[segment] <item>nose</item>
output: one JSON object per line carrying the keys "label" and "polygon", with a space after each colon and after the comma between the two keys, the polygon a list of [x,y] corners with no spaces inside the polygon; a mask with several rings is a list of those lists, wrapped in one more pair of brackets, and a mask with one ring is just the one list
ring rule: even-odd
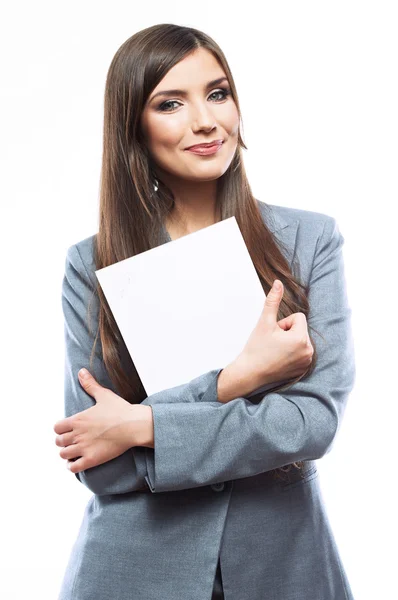
{"label": "nose", "polygon": [[200,103],[197,107],[193,109],[192,124],[192,129],[194,132],[200,130],[211,131],[216,125],[216,120],[208,103],[204,104]]}

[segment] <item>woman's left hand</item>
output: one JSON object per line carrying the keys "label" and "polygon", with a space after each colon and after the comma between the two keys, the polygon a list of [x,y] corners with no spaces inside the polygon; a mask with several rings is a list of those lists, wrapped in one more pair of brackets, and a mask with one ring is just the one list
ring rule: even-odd
{"label": "woman's left hand", "polygon": [[144,446],[153,447],[153,421],[151,405],[131,404],[116,394],[111,390],[100,385],[89,372],[85,379],[79,370],[79,381],[85,391],[96,400],[96,404],[88,409],[58,421],[54,426],[54,430],[57,435],[55,441],[56,445],[62,447],[60,454],[61,458],[67,459],[67,467],[74,473],[102,464],[122,454],[132,447],[137,446]]}

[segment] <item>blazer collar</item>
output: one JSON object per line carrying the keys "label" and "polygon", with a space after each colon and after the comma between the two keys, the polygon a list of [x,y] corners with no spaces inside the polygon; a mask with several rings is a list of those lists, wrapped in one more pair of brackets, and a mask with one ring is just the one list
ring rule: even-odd
{"label": "blazer collar", "polygon": [[276,205],[267,204],[259,200],[257,200],[260,211],[269,231],[273,233],[291,225],[295,221],[288,218],[289,217],[284,218],[280,211],[280,207]]}
{"label": "blazer collar", "polygon": [[[289,261],[291,268],[295,247],[299,220],[286,215],[284,217],[280,212],[280,207],[276,205],[266,204],[263,202],[258,200],[260,211],[267,226],[270,232],[274,234],[277,239],[282,243],[282,250]],[[162,224],[161,231],[162,243],[171,241],[171,239],[164,224]]]}
{"label": "blazer collar", "polygon": [[282,216],[279,206],[275,205],[265,204],[264,202],[258,201],[263,218],[269,230],[282,244],[281,249],[289,261],[290,267],[292,269],[292,262],[296,245],[296,242],[299,220],[287,215]]}

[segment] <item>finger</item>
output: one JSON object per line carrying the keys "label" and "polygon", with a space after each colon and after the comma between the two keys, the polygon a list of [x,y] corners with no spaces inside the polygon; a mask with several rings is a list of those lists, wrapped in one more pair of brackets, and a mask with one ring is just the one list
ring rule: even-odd
{"label": "finger", "polygon": [[80,457],[79,459],[72,461],[74,460],[67,460],[66,465],[67,467],[71,472],[76,473],[81,471],[85,469],[85,461],[84,457]]}
{"label": "finger", "polygon": [[300,332],[307,333],[308,336],[307,321],[305,314],[302,312],[297,312],[292,315],[293,319],[292,318],[291,330],[295,330],[299,333]]}
{"label": "finger", "polygon": [[293,322],[293,316],[291,315],[288,316],[278,321],[278,324],[280,328],[285,330],[285,331],[289,330],[292,326]]}
{"label": "finger", "polygon": [[56,436],[55,440],[55,444],[60,447],[65,447],[70,445],[71,444],[75,443],[75,434],[73,431],[66,433]]}
{"label": "finger", "polygon": [[54,432],[58,434],[64,434],[64,433],[72,431],[72,417],[68,417],[61,420],[57,422],[56,423],[53,428]]}
{"label": "finger", "polygon": [[78,457],[81,457],[81,449],[78,444],[73,444],[61,449],[59,453],[60,457],[64,459],[70,459]]}
{"label": "finger", "polygon": [[267,321],[276,322],[280,303],[283,296],[283,284],[279,279],[275,279],[272,286],[266,297],[262,315],[263,319],[265,317]]}
{"label": "finger", "polygon": [[96,399],[96,396],[102,387],[89,372],[85,369],[81,369],[78,373],[79,380],[82,386],[86,392]]}
{"label": "finger", "polygon": [[298,312],[290,315],[278,321],[278,325],[285,330],[292,329],[299,330],[301,329],[307,331],[307,321],[304,313]]}

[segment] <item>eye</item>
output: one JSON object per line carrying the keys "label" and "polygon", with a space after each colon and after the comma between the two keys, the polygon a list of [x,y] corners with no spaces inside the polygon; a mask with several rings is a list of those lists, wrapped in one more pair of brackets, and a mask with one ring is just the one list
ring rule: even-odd
{"label": "eye", "polygon": [[[181,104],[174,100],[169,100],[164,102],[157,107],[157,110],[161,112],[170,112],[174,109],[172,108],[167,108],[171,106],[169,105],[176,104]],[[219,99],[222,100],[226,99],[231,93],[231,90],[228,88],[221,87],[223,88],[218,89],[211,93],[209,97],[213,96],[216,94],[222,94],[222,97]]]}
{"label": "eye", "polygon": [[172,104],[176,103],[179,104],[175,101],[170,100],[161,104],[157,109],[158,111],[163,112],[170,112],[170,111],[167,107]]}
{"label": "eye", "polygon": [[220,99],[225,99],[231,92],[229,88],[220,88],[220,89],[213,92],[212,92],[211,96],[213,96],[215,94],[222,94],[222,98]]}

